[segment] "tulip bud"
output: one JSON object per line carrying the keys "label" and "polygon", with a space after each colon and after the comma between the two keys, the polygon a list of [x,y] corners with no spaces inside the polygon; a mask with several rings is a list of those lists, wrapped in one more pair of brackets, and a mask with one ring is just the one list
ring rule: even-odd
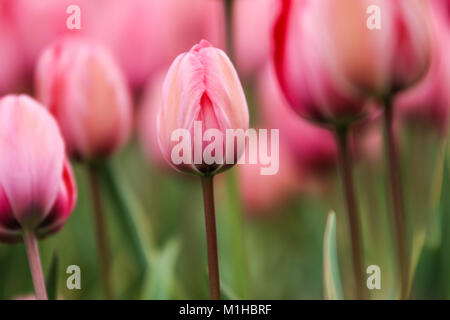
{"label": "tulip bud", "polygon": [[124,76],[110,54],[103,47],[80,38],[67,38],[53,44],[42,53],[36,70],[36,87],[38,99],[47,106],[59,123],[69,154],[73,157],[87,160],[98,158],[108,157],[119,149],[127,140],[131,129],[132,115],[131,97]]}
{"label": "tulip bud", "polygon": [[69,163],[65,158],[64,151],[64,143],[56,122],[43,106],[26,96],[10,95],[0,99],[0,171],[0,241],[13,242],[21,240],[23,231],[32,231],[42,237],[59,230],[63,225],[74,208],[77,196],[75,182]]}
{"label": "tulip bud", "polygon": [[[210,175],[226,169],[231,166],[225,163],[225,154],[234,154],[236,160],[244,153],[244,148],[227,148],[225,135],[227,129],[248,129],[249,121],[248,109],[243,90],[235,69],[224,52],[211,46],[207,41],[203,40],[189,51],[178,56],[170,67],[163,86],[162,102],[157,123],[158,136],[160,148],[166,160],[173,166],[182,171],[203,175]],[[179,130],[189,133],[189,148],[183,150],[183,162],[175,162],[172,156],[177,155],[174,147],[180,144],[174,137]],[[212,163],[205,159],[204,154],[206,147],[210,145],[206,140],[214,140],[215,145],[220,144],[215,150],[223,151],[219,160]],[[202,134],[213,128],[215,139],[207,139]],[[201,134],[199,142],[197,134]],[[191,152],[184,154],[186,150]]]}
{"label": "tulip bud", "polygon": [[450,61],[448,58],[448,53],[450,49],[450,38],[444,15],[440,11],[439,2],[435,2],[435,9],[433,23],[433,52],[429,71],[423,80],[415,86],[401,94],[396,101],[396,108],[398,108],[402,120],[424,126],[432,129],[442,137],[446,135],[448,128],[450,109],[450,94],[449,90],[450,84]]}
{"label": "tulip bud", "polygon": [[334,54],[326,49],[326,34],[319,24],[323,22],[317,10],[318,3],[324,0],[315,1],[303,0],[296,1],[284,0],[282,4],[280,14],[275,24],[274,35],[275,46],[274,59],[277,74],[282,90],[292,108],[303,117],[316,122],[334,124],[351,122],[361,117],[365,113],[364,102],[359,91],[351,85],[339,70]]}
{"label": "tulip bud", "polygon": [[[321,0],[301,0],[297,1],[285,0],[281,16],[277,23],[276,38],[279,47],[277,55],[282,62],[288,60],[286,68],[298,59],[304,59],[304,53],[316,49],[318,53],[325,54],[327,62],[333,66],[336,72],[343,75],[354,86],[363,91],[380,97],[384,97],[410,86],[420,79],[428,68],[430,54],[428,5],[424,0],[362,0],[358,1],[348,0],[339,1]],[[307,70],[298,68],[291,74],[302,72],[314,78]],[[313,59],[319,61],[320,55]]]}
{"label": "tulip bud", "polygon": [[297,166],[297,170],[302,172],[306,176],[325,176],[335,169],[337,161],[337,149],[331,131],[318,127],[295,115],[284,98],[277,81],[273,68],[267,66],[259,75],[257,85],[258,100],[262,114],[261,118],[268,127],[273,128],[279,128],[280,132],[280,144],[285,144]]}
{"label": "tulip bud", "polygon": [[171,169],[170,167],[162,155],[158,143],[158,137],[156,129],[155,131],[160,106],[162,99],[162,89],[165,76],[167,72],[167,67],[165,69],[157,73],[151,81],[147,85],[141,101],[137,118],[137,123],[140,143],[143,151],[148,160],[153,164],[158,166],[159,169]]}

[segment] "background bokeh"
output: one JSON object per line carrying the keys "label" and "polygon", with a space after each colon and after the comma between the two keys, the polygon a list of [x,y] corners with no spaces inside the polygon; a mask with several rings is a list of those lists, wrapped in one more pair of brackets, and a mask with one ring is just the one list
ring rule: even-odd
{"label": "background bokeh", "polygon": [[[114,292],[118,299],[205,299],[209,297],[208,290],[203,204],[199,179],[176,172],[165,163],[159,152],[154,133],[155,110],[158,106],[161,83],[168,66],[177,55],[204,38],[219,48],[226,48],[225,8],[221,0],[38,0],[0,0],[0,94],[15,93],[34,94],[33,77],[36,60],[44,47],[63,35],[85,35],[108,47],[124,71],[133,94],[136,126],[131,140],[118,155],[107,162],[113,178],[102,185],[110,244]],[[252,166],[238,166],[216,177],[216,198],[219,256],[222,286],[225,298],[280,299],[323,299],[323,239],[328,212],[337,212],[337,230],[340,271],[345,293],[351,290],[349,243],[346,219],[336,167],[336,149],[330,133],[301,120],[289,110],[277,83],[270,60],[271,34],[276,4],[276,0],[235,0],[232,28],[233,58],[246,93],[252,128],[280,128],[280,172],[274,176],[263,176]],[[450,299],[450,161],[444,136],[429,127],[399,118],[398,131],[409,225],[408,230],[416,266],[411,298]],[[380,265],[382,274],[382,289],[371,292],[373,298],[394,298],[397,285],[392,227],[389,211],[380,119],[376,114],[354,131],[352,144],[356,159],[356,189],[362,214],[366,264]],[[98,299],[103,298],[92,214],[92,202],[85,165],[74,162],[79,195],[77,206],[64,228],[58,233],[40,242],[44,273],[48,270],[54,255],[58,261],[58,295],[64,299]],[[24,246],[0,244],[0,299],[10,299],[33,293],[33,288]],[[74,3],[81,8],[81,30],[68,30],[66,8]],[[81,290],[68,290],[66,268],[73,264],[81,267]],[[132,237],[120,212],[123,202],[127,203],[138,229]],[[148,268],[142,273],[142,258],[135,255],[134,237],[138,239],[145,251]]]}

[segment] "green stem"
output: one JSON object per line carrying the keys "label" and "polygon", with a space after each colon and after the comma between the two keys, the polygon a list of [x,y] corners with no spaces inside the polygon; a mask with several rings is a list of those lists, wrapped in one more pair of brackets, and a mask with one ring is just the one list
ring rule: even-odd
{"label": "green stem", "polygon": [[386,152],[389,169],[389,177],[391,193],[394,211],[394,216],[396,239],[398,258],[398,271],[400,276],[401,286],[401,299],[407,299],[409,294],[409,271],[407,239],[403,196],[403,192],[401,182],[398,152],[393,126],[393,113],[392,102],[390,98],[385,100],[384,119],[387,148]]}
{"label": "green stem", "polygon": [[351,241],[353,270],[355,275],[356,295],[357,299],[365,299],[366,297],[364,274],[364,263],[362,246],[363,242],[361,232],[361,226],[354,188],[352,168],[352,163],[350,151],[348,144],[349,135],[349,131],[348,127],[335,129],[335,137],[338,149],[339,162],[343,189],[347,208],[349,228]]}
{"label": "green stem", "polygon": [[101,193],[100,186],[98,169],[93,164],[88,167],[92,195],[93,207],[93,212],[95,223],[97,242],[100,259],[102,283],[106,299],[113,299],[112,286],[111,282],[110,267],[109,251],[107,238],[107,234],[104,216],[105,215],[101,197]]}
{"label": "green stem", "polygon": [[26,231],[23,236],[26,249],[32,277],[35,291],[35,295],[37,300],[48,300],[47,295],[45,283],[39,252],[37,240],[35,234],[32,232]]}
{"label": "green stem", "polygon": [[217,241],[216,228],[215,213],[214,200],[213,177],[211,176],[201,178],[204,203],[205,218],[207,247],[208,263],[209,277],[210,297],[214,300],[220,300],[220,282],[219,271],[218,256]]}

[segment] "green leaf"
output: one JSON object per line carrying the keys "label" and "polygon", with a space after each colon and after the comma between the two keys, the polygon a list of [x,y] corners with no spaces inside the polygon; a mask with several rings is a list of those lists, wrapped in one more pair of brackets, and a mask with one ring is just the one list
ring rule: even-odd
{"label": "green leaf", "polygon": [[150,262],[153,258],[151,240],[144,228],[146,224],[143,220],[144,215],[143,210],[135,196],[126,186],[124,179],[116,175],[116,171],[109,162],[106,161],[101,163],[99,168],[101,173],[103,186],[108,194],[109,198],[114,205],[113,213],[118,221],[122,231],[126,240],[126,244],[135,257],[138,270],[138,274],[135,282],[131,284],[130,289],[135,292],[141,292],[150,267]]}
{"label": "green leaf", "polygon": [[144,299],[161,300],[170,299],[175,278],[175,267],[180,249],[180,245],[179,241],[175,239],[166,244],[162,251],[155,254],[155,259],[153,259],[152,268],[152,273],[147,274],[146,289],[144,292]]}
{"label": "green leaf", "polygon": [[227,284],[222,281],[221,280],[220,286],[221,284],[221,291],[222,299],[225,300],[241,300],[238,296]]}
{"label": "green leaf", "polygon": [[333,211],[328,214],[326,227],[324,237],[323,258],[325,298],[329,300],[338,300],[343,299],[343,296],[339,272],[338,258],[336,240],[336,215]]}
{"label": "green leaf", "polygon": [[49,300],[57,300],[58,296],[57,287],[58,289],[58,258],[56,253],[53,253],[52,258],[47,275],[46,276],[46,285],[48,297]]}
{"label": "green leaf", "polygon": [[230,269],[232,272],[232,278],[228,279],[230,287],[236,294],[244,299],[247,299],[249,294],[249,285],[248,281],[249,277],[244,232],[244,226],[242,214],[242,207],[236,170],[227,174],[227,190],[227,201],[224,205],[226,212],[221,216],[223,232],[227,235],[227,248],[230,255],[229,264],[230,262]]}

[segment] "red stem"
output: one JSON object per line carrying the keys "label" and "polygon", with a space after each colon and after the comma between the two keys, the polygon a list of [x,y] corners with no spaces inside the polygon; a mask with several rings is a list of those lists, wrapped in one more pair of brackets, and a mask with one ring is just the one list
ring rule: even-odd
{"label": "red stem", "polygon": [[23,236],[28,258],[29,264],[34,286],[36,299],[39,300],[48,300],[47,295],[45,283],[39,252],[37,240],[35,234],[32,232],[26,231]]}
{"label": "red stem", "polygon": [[205,218],[208,262],[209,278],[210,296],[212,300],[221,300],[220,289],[219,267],[218,260],[217,237],[216,232],[215,209],[214,202],[213,176],[201,178],[204,203]]}

